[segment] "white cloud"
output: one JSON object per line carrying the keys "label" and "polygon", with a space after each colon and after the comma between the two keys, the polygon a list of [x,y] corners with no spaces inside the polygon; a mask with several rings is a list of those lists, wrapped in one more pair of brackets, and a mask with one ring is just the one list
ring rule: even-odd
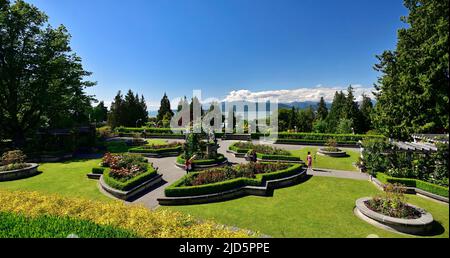
{"label": "white cloud", "polygon": [[[222,101],[232,102],[237,101],[260,101],[266,99],[278,99],[278,102],[283,103],[301,102],[310,101],[319,101],[321,97],[324,97],[325,101],[330,102],[333,100],[336,91],[342,91],[346,92],[347,87],[326,87],[319,85],[311,88],[301,88],[286,90],[277,90],[267,91],[253,92],[249,90],[239,90],[230,92],[226,98]],[[360,101],[362,98],[362,94],[364,93],[373,99],[372,91],[375,90],[372,88],[364,87],[360,85],[352,85],[354,89],[354,94],[357,101]]]}

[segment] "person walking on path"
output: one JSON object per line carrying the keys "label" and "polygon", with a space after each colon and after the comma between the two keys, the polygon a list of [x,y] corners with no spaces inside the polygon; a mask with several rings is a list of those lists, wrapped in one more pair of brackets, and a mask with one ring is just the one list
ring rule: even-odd
{"label": "person walking on path", "polygon": [[311,152],[308,152],[307,159],[308,170],[312,171],[313,170],[312,167],[312,162],[313,158],[312,157]]}

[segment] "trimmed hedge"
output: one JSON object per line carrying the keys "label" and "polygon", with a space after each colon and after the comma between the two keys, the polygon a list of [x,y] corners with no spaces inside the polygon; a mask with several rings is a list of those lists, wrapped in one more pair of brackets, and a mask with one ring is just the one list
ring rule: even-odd
{"label": "trimmed hedge", "polygon": [[[256,178],[237,178],[221,182],[196,186],[183,186],[186,176],[182,178],[170,186],[165,189],[165,195],[168,197],[177,197],[194,196],[218,193],[231,190],[242,187],[249,186],[261,186],[268,180],[274,180],[283,178],[288,177],[294,175],[298,173],[302,170],[303,166],[299,164],[296,164],[284,170],[274,172],[270,173],[260,174],[256,175]],[[198,174],[203,172],[193,174]]]}
{"label": "trimmed hedge", "polygon": [[103,167],[95,167],[93,168],[92,169],[92,174],[104,174],[105,170],[107,169]]}
{"label": "trimmed hedge", "polygon": [[[275,142],[278,144],[289,143],[296,143],[313,144],[325,144],[328,142],[325,140],[317,140],[299,139],[279,139]],[[338,144],[355,145],[359,143],[356,141],[337,141],[337,145]]]}
{"label": "trimmed hedge", "polygon": [[414,187],[434,194],[445,197],[449,198],[449,188],[448,188],[430,183],[420,180],[416,179],[404,178],[399,178],[391,177],[383,173],[377,173],[376,177],[384,184],[388,183],[393,184],[401,184],[406,186],[407,187]]}
{"label": "trimmed hedge", "polygon": [[43,215],[35,217],[28,217],[18,213],[0,212],[0,238],[65,238],[72,234],[74,234],[81,238],[133,238],[139,236],[133,232],[107,225],[99,225],[89,221],[65,217]]}
{"label": "trimmed hedge", "polygon": [[[313,142],[317,141],[324,142],[331,138],[336,139],[337,142],[357,142],[366,138],[386,138],[381,135],[373,135],[351,134],[335,134],[313,133],[295,133],[279,132],[278,135],[278,139],[301,140],[305,142]],[[261,133],[252,133],[252,139],[258,139],[265,135]]]}
{"label": "trimmed hedge", "polygon": [[131,153],[148,153],[157,154],[172,153],[176,152],[180,153],[182,150],[182,146],[176,146],[178,147],[169,148],[151,149],[143,147],[140,147],[132,148],[128,151]]}
{"label": "trimmed hedge", "polygon": [[[226,159],[226,157],[222,154],[218,154],[218,156],[216,159],[200,160],[194,160],[193,163],[195,165],[211,165],[224,162]],[[182,156],[183,155],[181,155],[177,157],[177,162],[178,164],[182,164],[184,165],[186,161]]]}
{"label": "trimmed hedge", "polygon": [[[301,158],[299,157],[294,156],[278,155],[270,155],[259,153],[257,153],[257,157],[260,159],[265,160],[271,160],[290,161],[301,161]],[[246,154],[251,149],[244,149],[236,147],[236,143],[229,146],[229,150],[233,151],[239,154]]]}
{"label": "trimmed hedge", "polygon": [[148,171],[137,176],[127,181],[123,182],[117,180],[110,176],[110,171],[105,171],[104,175],[103,173],[103,178],[106,184],[115,189],[125,191],[131,190],[131,189],[148,180],[157,175],[157,171],[152,167],[148,165]]}

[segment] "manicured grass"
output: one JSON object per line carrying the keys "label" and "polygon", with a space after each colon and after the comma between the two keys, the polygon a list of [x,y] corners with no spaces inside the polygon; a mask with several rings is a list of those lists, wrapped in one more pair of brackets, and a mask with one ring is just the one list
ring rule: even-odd
{"label": "manicured grass", "polygon": [[148,142],[148,145],[164,145],[168,143],[168,141],[167,140],[157,139],[149,139],[145,140]]}
{"label": "manicured grass", "polygon": [[358,171],[356,167],[352,164],[357,162],[360,152],[356,151],[345,149],[348,155],[347,157],[343,157],[337,158],[319,155],[317,152],[319,148],[315,147],[305,147],[299,150],[291,151],[294,156],[299,156],[302,160],[306,162],[306,159],[308,152],[311,152],[313,159],[313,168],[317,168],[332,169],[350,171]]}
{"label": "manicured grass", "polygon": [[110,226],[98,225],[92,222],[85,220],[81,220],[67,217],[51,216],[46,215],[32,218],[20,214],[0,212],[0,238],[66,238],[70,236],[73,237],[74,235],[79,238],[129,238],[138,237],[138,235],[132,232]]}
{"label": "manicured grass", "polygon": [[71,161],[60,163],[50,163],[42,164],[38,169],[43,173],[30,178],[14,181],[4,182],[0,182],[0,189],[12,190],[35,191],[47,193],[57,193],[65,196],[76,197],[82,197],[97,200],[111,200],[99,191],[96,180],[87,179],[86,174],[91,172],[92,168],[98,166],[101,160],[99,159],[94,160],[89,160]]}
{"label": "manicured grass", "polygon": [[[356,217],[353,212],[356,200],[361,197],[372,196],[380,192],[377,188],[367,181],[321,177],[313,177],[309,180],[299,185],[288,188],[275,190],[273,197],[259,197],[251,196],[225,202],[201,205],[165,207],[161,209],[177,210],[194,216],[200,219],[212,219],[220,223],[256,231],[274,237],[317,238],[364,238],[371,234],[375,234],[381,237],[405,237],[405,236],[380,229],[369,224]],[[408,196],[409,202],[425,209],[432,213],[436,221],[442,224],[445,231],[433,237],[449,237],[449,206],[415,196]]]}

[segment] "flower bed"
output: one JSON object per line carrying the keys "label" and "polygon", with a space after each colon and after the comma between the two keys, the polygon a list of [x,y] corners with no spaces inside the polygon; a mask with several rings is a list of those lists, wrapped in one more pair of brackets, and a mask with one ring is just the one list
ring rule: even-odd
{"label": "flower bed", "polygon": [[153,144],[140,147],[132,148],[128,151],[131,153],[147,154],[151,154],[148,156],[163,156],[172,154],[174,155],[178,155],[182,152],[183,148],[182,143],[176,142],[172,143],[170,143],[161,145]]}
{"label": "flower bed", "polygon": [[157,172],[152,165],[147,163],[146,159],[138,155],[133,155],[129,154],[125,155],[115,155],[108,153],[103,157],[102,166],[108,168],[103,171],[103,175],[101,179],[101,183],[105,183],[111,188],[122,191],[131,191],[135,188],[157,176]]}
{"label": "flower bed", "polygon": [[9,181],[21,179],[33,176],[38,174],[37,168],[40,165],[31,163],[25,163],[26,156],[19,150],[14,150],[16,151],[11,151],[7,152],[2,155],[0,165],[1,163],[0,170],[0,181]]}
{"label": "flower bed", "polygon": [[[216,158],[217,159],[197,159],[193,160],[194,169],[196,167],[198,168],[202,166],[209,166],[216,165],[220,165],[226,162],[227,160],[227,158],[222,154],[218,154]],[[180,166],[184,166],[184,165],[186,161],[184,157],[184,155],[181,155],[177,157],[177,165]]]}
{"label": "flower bed", "polygon": [[253,150],[256,151],[258,159],[265,161],[290,161],[301,162],[301,158],[292,155],[289,151],[277,148],[267,145],[255,144],[248,142],[238,142],[233,144],[229,147],[229,151],[234,152],[237,157],[241,157],[246,154]]}
{"label": "flower bed", "polygon": [[119,201],[107,202],[94,201],[80,198],[71,198],[45,194],[37,192],[27,192],[19,191],[11,192],[0,189],[0,212],[12,212],[25,215],[34,218],[44,215],[53,216],[65,216],[81,220],[87,220],[99,225],[115,227],[135,233],[140,237],[149,238],[211,238],[215,237],[224,238],[249,237],[248,231],[240,230],[231,230],[210,221],[204,221],[200,222],[190,216],[175,212],[160,209],[152,211],[141,205],[129,205]]}
{"label": "flower bed", "polygon": [[302,165],[298,165],[270,163],[260,163],[256,164],[247,164],[224,168],[215,168],[198,173],[194,173],[187,175],[164,190],[167,197],[195,196],[222,192],[245,186],[262,186],[265,181],[270,180],[279,179],[291,176],[303,171]]}
{"label": "flower bed", "polygon": [[403,194],[405,189],[400,185],[396,185],[388,184],[385,188],[385,194],[376,196],[372,198],[362,198],[356,201],[356,211],[359,216],[370,223],[384,227],[393,230],[409,234],[420,234],[425,233],[432,229],[433,218],[431,214],[420,208],[410,204],[406,203],[406,199]]}

